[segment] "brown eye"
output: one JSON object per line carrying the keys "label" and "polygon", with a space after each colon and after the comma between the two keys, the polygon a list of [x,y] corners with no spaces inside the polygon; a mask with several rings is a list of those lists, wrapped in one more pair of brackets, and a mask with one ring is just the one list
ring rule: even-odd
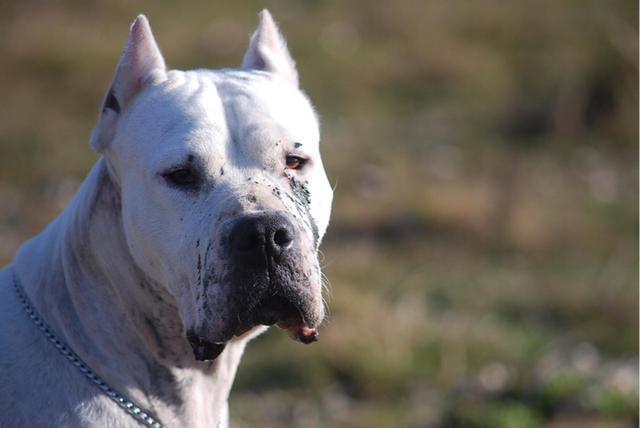
{"label": "brown eye", "polygon": [[289,155],[287,156],[286,157],[286,165],[288,169],[299,169],[303,167],[307,161],[308,160],[299,156]]}
{"label": "brown eye", "polygon": [[166,180],[171,184],[178,187],[189,188],[193,188],[197,186],[199,181],[197,174],[190,168],[180,168],[167,173],[163,175]]}

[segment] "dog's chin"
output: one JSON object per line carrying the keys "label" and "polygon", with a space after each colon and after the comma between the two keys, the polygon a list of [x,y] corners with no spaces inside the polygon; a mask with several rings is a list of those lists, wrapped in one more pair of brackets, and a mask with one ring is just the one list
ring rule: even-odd
{"label": "dog's chin", "polygon": [[191,330],[187,334],[187,338],[192,348],[195,359],[199,361],[206,361],[215,360],[224,350],[227,343],[233,340],[241,339],[251,335],[261,326],[270,326],[275,325],[288,332],[291,338],[305,344],[309,344],[318,340],[319,334],[316,326],[319,322],[307,306],[294,304],[291,300],[281,296],[272,296],[260,302],[250,311],[245,313],[237,319],[237,323],[223,334],[219,335],[213,340]]}
{"label": "dog's chin", "polygon": [[305,306],[297,306],[291,300],[281,296],[273,296],[262,301],[258,307],[253,311],[253,319],[254,323],[268,326],[275,325],[284,330],[288,331],[291,338],[305,344],[309,344],[318,340],[319,334],[317,328],[313,325],[317,323],[312,321],[311,311]]}

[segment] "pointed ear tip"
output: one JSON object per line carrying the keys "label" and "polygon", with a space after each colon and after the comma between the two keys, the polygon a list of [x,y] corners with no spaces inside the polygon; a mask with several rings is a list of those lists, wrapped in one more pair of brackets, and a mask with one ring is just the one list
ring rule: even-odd
{"label": "pointed ear tip", "polygon": [[273,21],[273,19],[272,15],[268,9],[264,8],[259,13],[259,18],[261,22],[266,20],[270,20]]}
{"label": "pointed ear tip", "polygon": [[141,23],[143,22],[148,23],[148,18],[143,14],[138,14],[135,19],[134,22],[134,24]]}
{"label": "pointed ear tip", "polygon": [[144,14],[139,14],[135,19],[130,28],[131,33],[140,31],[145,28],[150,28],[149,22],[147,18]]}

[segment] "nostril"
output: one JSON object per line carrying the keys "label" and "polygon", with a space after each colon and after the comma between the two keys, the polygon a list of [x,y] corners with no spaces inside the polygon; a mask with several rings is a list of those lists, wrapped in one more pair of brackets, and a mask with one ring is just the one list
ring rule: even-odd
{"label": "nostril", "polygon": [[293,237],[289,230],[285,228],[279,228],[275,233],[273,237],[274,242],[278,247],[285,248],[289,247],[293,241]]}

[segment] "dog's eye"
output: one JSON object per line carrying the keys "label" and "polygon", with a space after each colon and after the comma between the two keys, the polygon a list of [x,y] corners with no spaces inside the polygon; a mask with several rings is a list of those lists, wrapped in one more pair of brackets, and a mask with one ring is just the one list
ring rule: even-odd
{"label": "dog's eye", "polygon": [[171,184],[181,187],[188,187],[190,188],[195,187],[198,183],[198,177],[196,173],[190,168],[180,168],[163,174],[164,178]]}
{"label": "dog's eye", "polygon": [[299,169],[303,167],[306,163],[307,159],[304,158],[299,156],[291,155],[287,155],[286,158],[286,165],[288,169]]}

